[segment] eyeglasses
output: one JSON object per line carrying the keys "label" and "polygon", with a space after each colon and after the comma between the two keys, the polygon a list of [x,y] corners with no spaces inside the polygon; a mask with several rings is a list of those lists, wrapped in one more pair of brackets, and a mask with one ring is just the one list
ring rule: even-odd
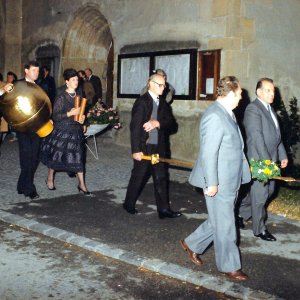
{"label": "eyeglasses", "polygon": [[154,82],[156,84],[158,84],[156,85],[160,88],[164,88],[167,86],[165,84],[161,84],[153,80],[151,81]]}

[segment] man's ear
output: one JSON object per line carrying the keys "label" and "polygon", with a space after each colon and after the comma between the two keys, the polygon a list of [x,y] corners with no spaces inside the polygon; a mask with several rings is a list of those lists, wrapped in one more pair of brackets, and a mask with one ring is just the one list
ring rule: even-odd
{"label": "man's ear", "polygon": [[233,99],[235,97],[235,93],[232,91],[230,91],[227,95],[227,97]]}
{"label": "man's ear", "polygon": [[258,98],[262,98],[260,97],[261,93],[261,89],[259,87],[256,91],[256,96],[257,94]]}

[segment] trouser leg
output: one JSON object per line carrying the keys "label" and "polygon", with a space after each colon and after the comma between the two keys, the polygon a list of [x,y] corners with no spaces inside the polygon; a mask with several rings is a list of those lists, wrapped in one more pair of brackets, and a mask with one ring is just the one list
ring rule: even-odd
{"label": "trouser leg", "polygon": [[151,166],[149,161],[143,161],[145,160],[140,161],[134,160],[134,165],[129,182],[127,189],[125,200],[125,205],[126,205],[128,209],[134,209],[137,201],[141,193],[151,174],[151,169],[150,171]]}
{"label": "trouser leg", "polygon": [[255,180],[252,185],[251,187],[250,194],[251,201],[252,221],[252,226],[254,235],[258,235],[263,232],[266,228],[265,224],[266,214],[266,210],[265,205],[269,197],[270,196],[271,196],[274,191],[274,181],[271,181],[265,185]]}
{"label": "trouser leg", "polygon": [[36,169],[38,165],[38,158],[40,138],[34,133],[22,133],[18,132],[17,135],[19,143],[19,156],[21,172],[19,177],[17,187],[17,191],[26,195],[36,192],[36,190],[33,182],[34,180],[34,176]]}
{"label": "trouser leg", "polygon": [[251,207],[251,200],[250,193],[248,193],[241,201],[239,209],[239,214],[243,219],[247,220],[252,216]]}
{"label": "trouser leg", "polygon": [[191,250],[197,253],[202,254],[213,240],[216,259],[216,264],[219,271],[224,272],[230,272],[238,270],[241,268],[239,250],[236,244],[236,238],[237,240],[234,213],[235,194],[226,193],[222,194],[220,190],[215,197],[209,197],[205,196],[209,219],[203,223],[189,236],[185,240],[185,241]]}
{"label": "trouser leg", "polygon": [[154,190],[157,208],[158,212],[159,211],[163,209],[168,209],[170,208],[169,201],[169,197],[167,179],[167,173],[166,168],[164,163],[159,163],[157,164],[152,166],[152,174],[154,185]]}

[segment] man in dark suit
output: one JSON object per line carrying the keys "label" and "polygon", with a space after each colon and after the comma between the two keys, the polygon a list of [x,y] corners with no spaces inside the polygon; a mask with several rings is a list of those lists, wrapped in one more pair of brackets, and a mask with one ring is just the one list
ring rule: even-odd
{"label": "man in dark suit", "polygon": [[165,87],[165,80],[163,76],[155,74],[148,79],[148,91],[137,99],[134,104],[132,110],[132,117],[130,125],[131,137],[131,148],[134,161],[134,165],[127,190],[125,201],[123,206],[126,211],[131,214],[136,214],[135,204],[151,174],[154,182],[154,189],[156,202],[159,218],[173,218],[181,216],[181,212],[175,212],[170,209],[167,180],[168,176],[165,164],[163,163],[152,165],[150,161],[142,160],[142,155],[151,155],[157,153],[161,156],[165,156],[166,148],[166,136],[178,126],[172,113],[171,108],[161,96]]}
{"label": "man in dark suit", "polygon": [[87,81],[91,82],[94,88],[95,94],[95,95],[93,98],[93,105],[95,105],[100,98],[102,101],[102,86],[100,78],[97,76],[93,75],[92,70],[89,68],[88,67],[85,71],[86,77],[87,77]]}
{"label": "man in dark suit", "polygon": [[[281,163],[281,168],[285,168],[288,163],[287,155],[282,143],[279,125],[276,114],[271,105],[274,99],[274,89],[273,80],[268,78],[263,78],[258,81],[256,88],[257,99],[248,105],[245,111],[243,124],[244,124],[246,134],[247,154],[248,159],[265,160],[270,160],[276,162],[279,160]],[[252,215],[252,226],[254,235],[266,241],[276,241],[276,239],[267,229],[265,225],[266,213],[265,204],[274,191],[275,182],[272,180],[265,184],[253,179],[249,194],[242,200],[239,212],[241,220],[239,222],[243,227],[242,219],[248,220]]]}
{"label": "man in dark suit", "polygon": [[42,69],[42,77],[38,82],[39,86],[46,92],[51,102],[52,106],[53,106],[55,98],[56,92],[56,87],[54,78],[51,76],[50,75],[50,68],[47,66],[43,66]]}
{"label": "man in dark suit", "polygon": [[219,271],[227,276],[231,279],[238,281],[243,281],[248,279],[247,275],[241,271],[241,264],[239,250],[236,243],[237,237],[234,212],[235,203],[239,189],[241,184],[249,182],[251,177],[248,163],[243,151],[243,140],[232,110],[237,106],[241,98],[242,91],[238,79],[233,76],[227,76],[220,80],[217,87],[217,92],[218,96],[217,101],[206,110],[201,119],[199,131],[200,137],[200,150],[198,158],[189,179],[190,183],[197,187],[203,188],[208,212],[208,219],[204,222],[184,240],[180,241],[181,245],[188,255],[192,262],[198,265],[203,264],[200,256],[209,246],[213,242],[214,244],[216,264]]}
{"label": "man in dark suit", "polygon": [[[40,137],[34,132],[17,132],[17,136],[19,144],[19,156],[21,171],[18,181],[17,186],[17,192],[33,199],[39,198],[36,188],[34,184],[34,175],[38,165],[39,159],[38,160],[39,155]],[[29,82],[34,83],[38,79],[39,71],[39,63],[35,61],[31,61],[25,65],[25,78],[20,80],[25,80]]]}

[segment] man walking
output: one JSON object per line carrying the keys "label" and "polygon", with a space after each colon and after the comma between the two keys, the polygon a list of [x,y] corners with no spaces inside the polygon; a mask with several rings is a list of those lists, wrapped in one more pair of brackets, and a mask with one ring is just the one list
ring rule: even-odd
{"label": "man walking", "polygon": [[[21,132],[17,131],[17,136],[19,144],[19,156],[21,171],[18,181],[17,186],[17,192],[33,199],[40,198],[36,190],[34,183],[34,175],[38,165],[39,159],[39,155],[40,137],[34,132]],[[38,78],[39,72],[39,63],[35,61],[31,61],[25,65],[25,78],[20,80],[25,80],[28,82],[35,84],[35,82]]]}
{"label": "man walking", "polygon": [[208,212],[208,219],[203,223],[191,234],[184,240],[180,241],[181,245],[188,254],[193,263],[199,265],[203,264],[200,256],[208,247],[213,241],[217,268],[220,272],[226,275],[231,279],[238,281],[243,281],[248,279],[247,275],[241,271],[241,264],[239,250],[236,244],[237,237],[235,223],[234,208],[237,195],[241,183],[249,182],[251,178],[249,167],[243,151],[243,141],[232,110],[238,105],[242,91],[238,79],[233,76],[227,76],[220,80],[217,87],[217,101],[206,110],[201,120],[199,132],[200,132],[200,152],[194,168],[190,176],[189,181],[193,186],[203,188]]}
{"label": "man walking", "polygon": [[[281,168],[285,168],[288,163],[287,155],[281,140],[279,124],[275,113],[271,105],[274,99],[274,89],[273,80],[268,78],[263,78],[258,81],[256,88],[257,99],[248,105],[245,111],[243,124],[244,124],[246,134],[247,154],[248,159],[263,160],[270,160],[276,162],[279,160],[281,163]],[[243,225],[243,219],[248,220],[252,215],[252,226],[254,235],[266,241],[276,241],[276,239],[267,229],[265,225],[266,213],[265,204],[274,191],[275,183],[273,179],[266,184],[253,180],[251,185],[249,194],[242,200],[239,211],[240,217],[239,223]]]}
{"label": "man walking", "polygon": [[154,189],[156,202],[159,218],[173,218],[181,216],[181,212],[175,212],[170,209],[167,180],[168,180],[166,167],[164,163],[160,163],[152,165],[150,161],[142,160],[142,155],[150,155],[158,153],[161,157],[166,155],[166,136],[178,126],[172,113],[171,108],[161,96],[165,87],[165,80],[163,76],[158,74],[153,74],[148,81],[148,91],[137,99],[134,104],[132,110],[132,117],[130,125],[132,154],[134,161],[134,165],[127,190],[125,201],[123,207],[128,213],[133,214],[137,213],[135,206],[139,196],[148,180],[152,174],[154,185]]}

